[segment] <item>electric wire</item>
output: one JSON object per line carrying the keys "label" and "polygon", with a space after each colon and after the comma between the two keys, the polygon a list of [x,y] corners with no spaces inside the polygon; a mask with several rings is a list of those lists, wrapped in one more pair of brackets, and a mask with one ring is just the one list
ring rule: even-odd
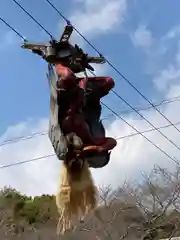
{"label": "electric wire", "polygon": [[156,148],[169,158],[175,163],[178,165],[180,164],[178,160],[174,157],[172,157],[157,145],[144,135],[142,134],[144,133],[142,133],[132,125],[128,122],[122,117],[112,109],[106,104],[105,104],[101,102],[102,104],[103,105],[107,107],[105,108],[107,108],[112,112],[119,118],[124,122],[130,127],[138,133],[143,137],[149,142]]}
{"label": "electric wire", "polygon": [[[179,162],[175,159],[177,158],[172,157],[162,149],[158,146],[152,142],[152,141],[142,134],[142,133],[129,123],[123,118],[108,106],[106,104],[102,103],[102,105],[103,105],[108,109],[115,115],[123,121],[138,133],[142,136],[149,142],[154,146],[160,151],[166,155],[168,157],[174,162],[177,164],[179,164]],[[16,163],[10,164],[8,165],[9,167],[12,166],[22,163],[23,162],[18,162],[20,163]],[[40,157],[40,159],[42,159],[50,155],[48,155]],[[31,159],[30,160],[22,161],[24,162],[34,161]],[[1,166],[0,168],[5,168],[7,165],[6,166]],[[171,123],[172,126],[175,126],[173,125],[175,124]],[[15,0],[12,1],[16,2]],[[42,25],[37,24],[40,26]],[[151,102],[150,104],[152,105]],[[159,129],[154,129],[157,130]],[[33,17],[32,19],[34,19]]]}
{"label": "electric wire", "polygon": [[[133,85],[120,71],[106,58],[105,59],[106,61],[111,68],[123,79],[141,96],[144,99],[162,116],[164,118],[179,132],[180,132],[180,130],[174,125],[173,124],[157,107],[143,94],[138,89],[138,88]],[[71,24],[76,32],[90,45],[95,51],[96,52],[101,56],[102,56],[102,54],[80,31],[74,26],[70,23],[70,22],[61,11],[59,11],[57,7],[50,1],[48,0],[44,0],[64,19],[68,24]]]}
{"label": "electric wire", "polygon": [[[31,135],[25,136],[21,136],[9,139],[6,140],[0,143],[0,147],[13,143],[15,143],[21,141],[32,139],[32,138],[40,136],[47,135],[47,131],[45,132],[36,132]],[[180,100],[180,96],[179,96],[168,99],[165,99],[156,104],[158,107],[165,104],[169,104]],[[131,110],[124,110],[119,112],[119,114],[125,114],[130,113],[135,111],[133,110],[129,109]],[[147,110],[151,108],[151,106],[146,106],[148,107],[140,108],[136,108],[137,111],[143,111]],[[166,125],[157,128],[160,129],[167,128],[172,126],[173,125],[170,124]],[[115,115],[113,114],[110,115],[101,119],[103,121],[111,118],[111,117]],[[153,128],[149,130],[151,131],[155,131],[157,130]],[[179,125],[179,122],[177,122],[173,124],[175,125]],[[128,134],[127,137],[129,136]],[[149,131],[148,129],[147,131]],[[143,131],[142,133],[144,133]]]}
{"label": "electric wire", "polygon": [[[106,105],[109,110],[111,111],[119,118],[128,125],[139,134],[143,137],[156,148],[165,155],[172,160],[175,164],[179,165],[180,164],[178,160],[174,157],[172,157],[162,149],[154,143],[142,133],[138,130],[132,125],[129,123],[123,118],[108,106],[106,104],[102,103],[102,105]],[[24,164],[26,163],[35,161],[49,158],[57,155],[55,154],[48,154],[50,155],[39,156],[41,157],[29,159],[24,161],[18,161],[18,162],[5,165],[0,166],[0,169],[3,169],[19,165]]]}
{"label": "electric wire", "polygon": [[28,160],[21,161],[10,164],[0,166],[0,170],[1,169],[9,168],[10,167],[19,165],[27,163],[36,161],[45,159],[56,156],[55,154],[48,154],[50,155],[45,155],[40,157],[28,159]]}
{"label": "electric wire", "polygon": [[14,28],[8,23],[0,16],[0,20],[7,26],[15,33],[22,39],[25,41],[27,40]]}
{"label": "electric wire", "polygon": [[[115,91],[112,89],[111,91],[122,101],[127,105],[135,112],[150,125],[157,131],[168,141],[175,147],[179,150],[180,150],[180,147],[170,139],[163,133],[153,124],[145,117],[138,111],[129,103]],[[96,73],[95,75],[92,71],[88,71],[92,74],[96,77]],[[106,106],[106,104],[102,104],[105,106]],[[172,125],[173,127],[173,124]]]}
{"label": "electric wire", "polygon": [[[158,129],[146,118],[141,114],[133,107],[123,98],[118,94],[117,93],[116,91],[112,90],[113,93],[120,99],[125,103],[132,109],[147,122],[153,127],[165,138],[174,146],[179,150],[180,150],[180,147],[170,139]],[[44,30],[49,34],[49,33],[35,18],[30,14],[29,13],[27,10],[22,7],[22,5],[15,0],[11,0],[14,2],[27,14],[28,14],[29,17],[34,21]],[[67,20],[66,21],[69,25],[70,23],[70,22],[57,8],[58,15],[59,13],[61,17],[64,17],[62,18]],[[49,0],[45,0],[53,7],[54,11],[56,9],[54,5],[51,2],[51,5]],[[169,121],[172,125],[174,127],[180,132],[180,131],[177,127],[173,125],[173,123]],[[72,25],[76,32],[77,30],[79,35],[81,33]],[[151,102],[150,101],[149,103],[154,107],[155,106],[151,104]],[[99,51],[97,52],[101,55]],[[51,33],[50,36],[52,37]],[[82,33],[81,35],[83,36]],[[160,113],[162,114],[161,111]],[[88,42],[89,44],[89,41]],[[158,110],[159,112],[159,109]]]}
{"label": "electric wire", "polygon": [[[36,132],[31,135],[25,136],[21,136],[14,138],[8,139],[4,141],[1,144],[0,142],[0,147],[1,147],[12,144],[22,141],[24,141],[36,138],[36,137],[45,136],[49,133],[47,132]],[[139,135],[139,133],[131,133],[133,134],[123,135],[125,136],[121,136],[114,138],[117,140],[125,139],[126,138],[133,137]],[[140,132],[141,134],[155,131],[157,130],[153,128],[151,128]],[[158,129],[163,129],[172,127],[171,123],[166,125],[158,127]],[[175,125],[180,125],[180,122],[176,122],[176,123],[173,124]]]}
{"label": "electric wire", "polygon": [[14,0],[12,0],[18,7],[32,19],[37,25],[41,28],[49,35],[52,40],[53,38],[53,37],[51,33],[43,26],[41,26],[43,25],[39,23],[32,15],[32,14],[29,13],[18,1]]}
{"label": "electric wire", "polygon": [[[148,101],[151,106],[157,111],[179,132],[180,132],[180,131],[165,115],[161,113],[159,109],[144,96],[126,77],[119,72],[119,70],[114,67],[113,64],[108,61],[108,59],[105,59],[108,64],[118,73],[119,73],[121,77],[133,87],[146,101]],[[15,3],[34,21],[52,38],[52,36],[37,20],[19,3],[15,0],[12,1]],[[50,4],[50,5],[65,21],[69,24],[71,24],[69,20],[56,8],[54,4],[48,0],[45,0],[46,2]],[[81,34],[79,30],[78,30],[72,25],[74,29],[89,45],[100,55],[102,55],[97,48],[96,48]],[[180,147],[171,140],[165,135],[161,132],[159,131],[160,134],[164,136],[167,140],[171,142],[174,146],[180,150]],[[132,108],[132,106],[124,99],[118,94],[117,95],[116,91],[112,90],[113,93],[123,101],[130,107]],[[152,126],[155,128],[155,126],[141,114],[137,112],[135,108],[132,109],[135,111]],[[156,130],[158,130],[157,128]]]}

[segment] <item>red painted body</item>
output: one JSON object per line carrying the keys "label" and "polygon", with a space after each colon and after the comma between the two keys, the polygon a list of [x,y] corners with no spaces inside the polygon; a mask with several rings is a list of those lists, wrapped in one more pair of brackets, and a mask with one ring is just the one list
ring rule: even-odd
{"label": "red painted body", "polygon": [[[74,132],[83,140],[84,145],[96,145],[96,151],[99,152],[107,151],[113,149],[116,145],[116,140],[112,138],[108,138],[101,136],[94,137],[91,135],[89,127],[85,120],[82,110],[84,102],[84,97],[85,79],[78,79],[75,75],[69,68],[59,64],[56,65],[56,70],[58,78],[57,86],[64,89],[68,92],[73,90],[76,92],[75,96],[71,101],[67,110],[61,122],[61,127],[63,132],[67,133]],[[100,87],[100,91],[96,95],[98,101],[100,101],[100,98],[108,94],[110,90],[114,87],[114,80],[110,77],[89,77],[87,81],[97,82]]]}

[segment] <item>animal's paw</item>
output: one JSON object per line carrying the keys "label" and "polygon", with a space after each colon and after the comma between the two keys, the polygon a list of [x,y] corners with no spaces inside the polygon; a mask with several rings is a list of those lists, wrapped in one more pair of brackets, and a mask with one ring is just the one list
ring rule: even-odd
{"label": "animal's paw", "polygon": [[78,137],[75,133],[71,132],[73,133],[68,134],[66,137],[68,143],[73,145],[76,150],[77,148],[77,150],[82,148],[83,144],[83,143],[80,137]]}
{"label": "animal's paw", "polygon": [[83,143],[81,139],[82,138],[80,138],[76,135],[74,135],[73,138],[73,145],[75,148],[76,149],[81,149],[83,145]]}

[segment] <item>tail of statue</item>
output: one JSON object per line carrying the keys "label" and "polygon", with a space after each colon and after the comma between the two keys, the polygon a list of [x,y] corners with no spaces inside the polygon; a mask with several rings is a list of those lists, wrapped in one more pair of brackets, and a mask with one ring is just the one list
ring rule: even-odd
{"label": "tail of statue", "polygon": [[56,196],[56,204],[60,215],[57,227],[57,234],[64,234],[68,230],[73,229],[79,221],[83,219],[89,213],[96,208],[97,202],[97,191],[93,181],[91,173],[88,166],[87,162],[84,162],[82,166],[78,168],[73,165],[73,159],[67,164],[63,161],[61,168],[60,180],[60,184],[58,192]]}

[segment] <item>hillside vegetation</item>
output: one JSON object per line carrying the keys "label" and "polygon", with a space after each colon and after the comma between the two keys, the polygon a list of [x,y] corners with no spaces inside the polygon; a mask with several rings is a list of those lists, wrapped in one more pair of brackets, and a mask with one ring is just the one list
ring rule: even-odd
{"label": "hillside vegetation", "polygon": [[133,184],[125,183],[117,189],[112,191],[110,187],[103,189],[99,189],[100,197],[100,205],[96,212],[88,216],[83,222],[79,223],[73,232],[69,232],[63,237],[56,237],[56,227],[58,216],[54,196],[44,195],[33,198],[22,194],[14,189],[7,187],[0,191],[0,239],[5,240],[17,239],[28,240],[64,239],[75,240],[81,239],[92,240],[98,239],[106,240],[110,239],[114,240],[127,239],[131,240],[142,239],[157,239],[180,235],[180,226],[179,222],[180,218],[180,190],[179,167],[173,174],[163,169],[156,167],[149,176],[144,176],[144,181],[140,184]]}

